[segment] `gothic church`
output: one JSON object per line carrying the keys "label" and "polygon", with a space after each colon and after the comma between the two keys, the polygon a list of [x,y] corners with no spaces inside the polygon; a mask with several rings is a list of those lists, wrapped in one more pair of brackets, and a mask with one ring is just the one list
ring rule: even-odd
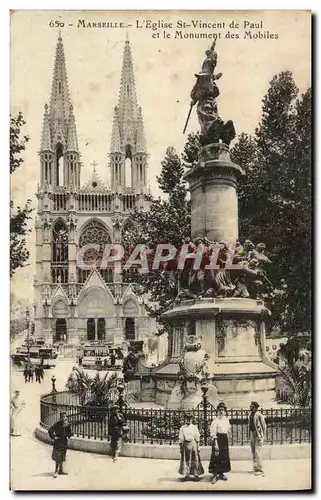
{"label": "gothic church", "polygon": [[82,341],[105,340],[119,345],[128,340],[146,340],[155,334],[156,326],[145,310],[144,300],[136,296],[134,286],[122,282],[121,275],[114,269],[85,269],[77,266],[77,252],[85,245],[95,243],[102,249],[106,243],[121,242],[123,232],[130,220],[130,212],[135,206],[140,210],[148,210],[147,167],[147,154],[142,114],[136,98],[133,64],[130,43],[126,40],[124,50],[118,103],[114,111],[110,153],[110,189],[103,183],[95,169],[86,185],[81,186],[81,156],[78,144],[75,115],[68,88],[66,64],[62,39],[59,33],[55,56],[53,80],[49,106],[45,105],[40,151],[41,177],[37,193],[38,205],[36,221],[36,271],[34,284],[35,296],[35,332],[37,337],[43,337],[49,342],[63,342],[76,345]]}

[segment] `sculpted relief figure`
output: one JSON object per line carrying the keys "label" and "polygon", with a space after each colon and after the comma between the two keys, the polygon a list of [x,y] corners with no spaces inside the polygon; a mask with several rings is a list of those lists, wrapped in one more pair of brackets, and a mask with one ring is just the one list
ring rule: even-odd
{"label": "sculpted relief figure", "polygon": [[[194,242],[190,242],[190,251],[192,252],[201,245],[202,251],[202,261],[199,269],[194,269],[192,263],[188,263],[183,270],[171,270],[170,283],[175,299],[175,303],[185,300],[195,300],[202,297],[207,298],[224,297],[247,298],[263,298],[263,294],[274,288],[272,283],[268,279],[266,275],[266,266],[272,263],[265,253],[265,243],[260,243],[255,246],[250,240],[246,240],[243,245],[237,240],[232,256],[228,255],[231,251],[226,242],[211,242],[205,238],[197,238]],[[206,268],[214,257],[217,268]]]}

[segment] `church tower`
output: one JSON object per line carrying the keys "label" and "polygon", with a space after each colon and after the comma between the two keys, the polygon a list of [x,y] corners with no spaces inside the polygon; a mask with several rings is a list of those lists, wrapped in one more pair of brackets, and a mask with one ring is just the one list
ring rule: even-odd
{"label": "church tower", "polygon": [[142,113],[142,109],[138,105],[135,86],[132,55],[128,38],[125,43],[123,57],[120,87],[118,103],[114,110],[110,156],[111,178],[111,186],[112,190],[122,190],[126,189],[135,193],[147,193],[147,154],[145,137]]}
{"label": "church tower", "polygon": [[56,50],[53,75],[53,79],[50,100],[50,107],[46,103],[44,114],[40,153],[41,165],[41,187],[47,186],[53,189],[57,187],[65,187],[74,186],[79,188],[80,184],[80,158],[75,120],[73,109],[69,94],[65,58],[62,39],[59,34]]}
{"label": "church tower", "polygon": [[147,157],[142,114],[137,103],[132,60],[129,42],[125,43],[119,99],[114,115],[111,151],[111,184],[109,188],[100,178],[95,168],[97,164],[94,160],[89,168],[94,167],[88,180],[82,186],[80,177],[81,163],[74,112],[68,88],[66,64],[62,39],[59,33],[56,49],[52,85],[49,104],[45,106],[39,155],[40,161],[40,181],[37,192],[38,206],[36,221],[36,273],[34,282],[35,298],[35,321],[36,335],[56,344],[79,345],[83,342],[107,342],[119,346],[125,341],[142,341],[155,331],[152,319],[148,317],[143,298],[139,297],[131,284],[123,282],[119,270],[101,265],[106,243],[120,242],[125,231],[131,223],[131,215],[134,209],[149,210],[149,198],[146,186]]}

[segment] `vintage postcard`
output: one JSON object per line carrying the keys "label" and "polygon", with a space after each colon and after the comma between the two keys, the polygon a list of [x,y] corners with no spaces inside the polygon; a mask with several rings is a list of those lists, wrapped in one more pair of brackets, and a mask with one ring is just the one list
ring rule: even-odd
{"label": "vintage postcard", "polygon": [[10,158],[11,202],[10,227],[11,287],[10,354],[11,363],[10,408],[11,490],[34,490],[283,491],[311,490],[312,401],[311,334],[311,13],[307,11],[16,11],[11,11]]}

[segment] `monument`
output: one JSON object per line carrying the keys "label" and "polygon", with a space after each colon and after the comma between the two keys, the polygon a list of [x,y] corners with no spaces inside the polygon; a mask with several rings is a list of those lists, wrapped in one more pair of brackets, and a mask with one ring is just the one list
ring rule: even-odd
{"label": "monument", "polygon": [[[204,382],[211,388],[209,392],[215,400],[223,399],[230,408],[246,408],[253,399],[271,407],[274,395],[277,368],[266,355],[265,340],[265,319],[270,313],[262,299],[265,285],[270,283],[266,276],[266,267],[270,262],[264,253],[265,245],[260,243],[255,246],[249,239],[242,246],[238,239],[238,206],[237,185],[244,173],[240,167],[231,161],[229,147],[230,142],[235,138],[234,124],[231,120],[224,122],[218,112],[217,99],[220,93],[216,82],[222,77],[221,73],[216,74],[217,56],[214,43],[208,51],[200,72],[196,74],[196,82],[191,92],[190,110],[184,131],[185,132],[190,114],[196,104],[200,128],[200,151],[197,164],[184,175],[190,186],[191,200],[191,247],[203,249],[202,267],[195,270],[192,265],[181,271],[176,271],[177,295],[175,302],[164,314],[170,325],[168,357],[164,365],[159,368],[154,375],[156,388],[155,401],[169,408],[194,408],[201,400],[201,387]],[[206,362],[206,374],[201,372]],[[215,257],[215,266],[210,265]],[[234,253],[230,259],[231,247]]]}

